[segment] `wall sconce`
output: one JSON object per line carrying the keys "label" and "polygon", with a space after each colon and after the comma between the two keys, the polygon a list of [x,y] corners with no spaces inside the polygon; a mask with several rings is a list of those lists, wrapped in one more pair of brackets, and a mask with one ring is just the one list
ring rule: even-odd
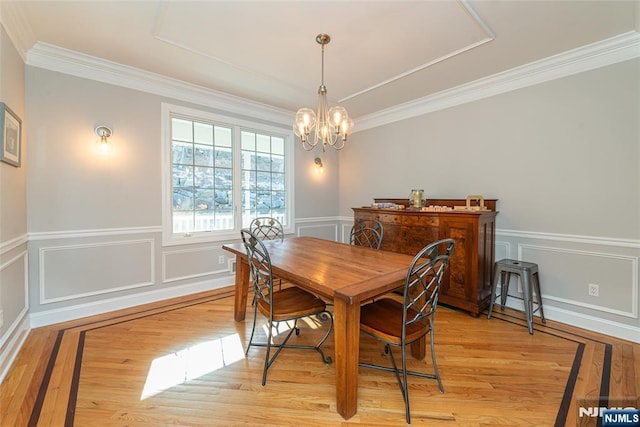
{"label": "wall sconce", "polygon": [[112,131],[109,127],[103,126],[99,126],[95,128],[96,135],[97,134],[100,138],[100,143],[102,147],[106,147],[106,144],[108,144],[108,138],[112,135]]}
{"label": "wall sconce", "polygon": [[318,171],[321,175],[324,172],[322,160],[318,157],[317,156],[314,160],[314,162],[316,165]]}

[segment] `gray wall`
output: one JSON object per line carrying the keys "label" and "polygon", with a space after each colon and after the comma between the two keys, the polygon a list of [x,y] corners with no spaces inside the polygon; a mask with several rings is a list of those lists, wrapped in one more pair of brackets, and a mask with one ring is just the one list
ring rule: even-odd
{"label": "gray wall", "polygon": [[[27,112],[30,120],[26,131],[31,136],[28,203],[29,253],[33,260],[29,267],[31,314],[32,324],[37,325],[63,320],[87,313],[98,312],[232,284],[228,261],[230,254],[221,248],[224,242],[162,247],[161,224],[162,216],[161,103],[167,102],[229,115],[230,114],[143,92],[31,66],[26,66]],[[322,155],[326,173],[318,175],[313,161],[318,152],[306,152],[296,145],[295,213],[298,219],[297,234],[308,234],[337,239],[338,174],[337,153],[331,152]],[[104,123],[113,129],[108,153],[101,153],[94,128]]]}
{"label": "gray wall", "polygon": [[[601,330],[614,331],[629,338],[640,338],[638,268],[640,251],[640,60],[636,59],[540,84],[354,134],[352,142],[342,153],[340,167],[340,212],[344,217],[352,215],[350,207],[370,204],[373,197],[407,197],[412,188],[423,188],[427,198],[463,198],[472,193],[498,200],[496,258],[517,257],[539,263],[546,314],[551,318]],[[590,297],[587,291],[589,283],[600,284],[600,298]]]}
{"label": "gray wall", "polygon": [[26,334],[28,328],[26,288],[27,284],[26,270],[27,262],[27,218],[26,189],[26,166],[27,162],[25,132],[26,117],[25,113],[24,72],[24,64],[4,28],[0,25],[0,101],[5,103],[22,121],[22,167],[16,167],[0,161],[0,371],[0,378],[8,367],[11,356],[20,345]]}

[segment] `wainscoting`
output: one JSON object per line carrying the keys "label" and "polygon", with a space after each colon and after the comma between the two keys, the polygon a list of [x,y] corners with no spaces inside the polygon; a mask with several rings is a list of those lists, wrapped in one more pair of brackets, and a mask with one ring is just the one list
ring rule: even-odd
{"label": "wainscoting", "polygon": [[[221,248],[224,242],[162,247],[161,227],[136,228],[46,233],[35,233],[18,241],[3,244],[0,276],[4,283],[23,282],[25,287],[18,292],[0,287],[0,306],[3,322],[0,326],[0,375],[4,373],[30,328],[38,327],[228,286],[233,283],[233,257]],[[538,263],[545,314],[548,319],[640,343],[638,264],[640,254],[640,241],[527,232],[497,229],[495,259],[514,258]],[[297,218],[295,230],[297,236],[311,236],[338,241],[347,242],[353,219],[346,217]],[[588,295],[589,284],[598,284],[599,297]],[[523,302],[511,297],[506,304],[520,310]],[[521,292],[519,282],[509,287],[513,294]]]}

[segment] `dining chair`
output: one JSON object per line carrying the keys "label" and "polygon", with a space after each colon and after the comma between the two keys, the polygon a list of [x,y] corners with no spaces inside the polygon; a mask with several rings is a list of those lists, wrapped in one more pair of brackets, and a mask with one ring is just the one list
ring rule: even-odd
{"label": "dining chair", "polygon": [[[278,219],[271,217],[264,216],[254,218],[250,223],[249,230],[262,240],[278,240],[282,241],[284,238],[284,232],[282,224]],[[282,279],[274,277],[274,281],[280,289],[282,286]],[[255,297],[252,303],[255,304]]]}
{"label": "dining chair", "polygon": [[263,217],[254,218],[249,225],[249,230],[262,240],[284,240],[284,234],[283,227],[280,221],[275,218],[263,216]]}
{"label": "dining chair", "polygon": [[382,225],[378,220],[379,227],[374,223],[370,225],[363,221],[355,224],[352,228],[350,234],[350,244],[360,246],[376,249],[380,249],[382,242],[383,232]]}
{"label": "dining chair", "polygon": [[[454,245],[454,239],[443,239],[427,245],[417,253],[408,269],[401,298],[384,297],[361,308],[360,330],[385,343],[384,354],[390,355],[392,367],[359,362],[359,366],[395,372],[405,403],[406,421],[410,425],[409,389],[406,375],[411,375],[435,379],[442,394],[444,390],[436,362],[434,342],[434,320],[442,279],[449,262]],[[407,370],[407,346],[429,335],[433,373],[427,373]],[[401,366],[398,367],[391,347],[400,348],[401,354]]]}
{"label": "dining chair", "polygon": [[[242,229],[241,236],[247,253],[247,257],[256,300],[254,307],[254,316],[251,334],[245,355],[249,352],[251,346],[266,347],[266,352],[263,372],[262,385],[266,384],[267,371],[283,348],[312,349],[319,353],[324,363],[328,365],[332,362],[331,357],[325,355],[321,348],[333,329],[333,316],[326,308],[325,302],[317,296],[297,287],[290,287],[278,290],[274,290],[272,268],[269,254],[262,240],[248,229]],[[296,321],[302,318],[315,316],[317,320],[316,324],[330,322],[326,332],[320,341],[315,345],[296,345],[288,343],[293,333],[298,337],[301,333]],[[253,342],[254,338],[258,311],[268,320],[267,327],[267,338],[265,342]],[[286,322],[291,328],[281,343],[274,343],[274,325],[280,322]],[[272,348],[276,348],[275,353],[271,355]]]}
{"label": "dining chair", "polygon": [[371,228],[375,230],[379,235],[380,244],[382,242],[384,235],[384,228],[382,222],[378,220],[373,219],[373,220],[359,218],[354,224],[351,230],[351,234],[355,233],[357,229],[366,228]]}

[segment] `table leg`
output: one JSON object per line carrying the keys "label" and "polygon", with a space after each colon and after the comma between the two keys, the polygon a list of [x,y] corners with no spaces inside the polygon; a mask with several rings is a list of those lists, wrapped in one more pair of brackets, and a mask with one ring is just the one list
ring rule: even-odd
{"label": "table leg", "polygon": [[357,411],[358,373],[360,322],[360,305],[346,298],[334,298],[334,321],[335,355],[334,361],[336,373],[336,400],[338,413],[345,419],[351,418]]}
{"label": "table leg", "polygon": [[235,285],[234,302],[234,316],[236,321],[241,321],[245,320],[247,300],[249,281],[249,265],[245,259],[238,259],[236,263]]}
{"label": "table leg", "polygon": [[421,338],[410,345],[410,352],[413,357],[418,360],[423,360],[426,355],[426,346],[427,342],[426,337]]}

